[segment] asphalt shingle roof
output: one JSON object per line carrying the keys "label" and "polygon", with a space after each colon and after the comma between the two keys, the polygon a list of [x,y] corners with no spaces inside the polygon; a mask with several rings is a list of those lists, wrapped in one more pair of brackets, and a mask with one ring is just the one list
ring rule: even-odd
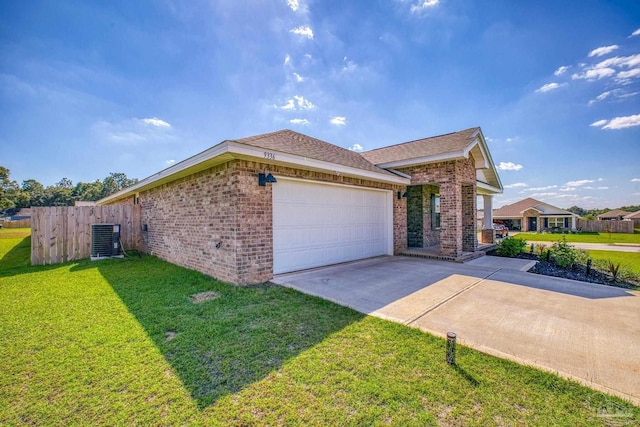
{"label": "asphalt shingle roof", "polygon": [[614,218],[623,217],[629,214],[630,212],[625,211],[618,209],[614,209],[616,210],[611,210],[602,214],[598,215],[597,214],[597,218]]}
{"label": "asphalt shingle roof", "polygon": [[239,143],[254,146],[270,150],[278,151],[299,156],[379,173],[394,175],[389,172],[376,166],[368,161],[358,153],[306,135],[287,129],[270,133],[238,139],[230,140]]}
{"label": "asphalt shingle roof", "polygon": [[470,145],[475,138],[475,134],[479,131],[480,127],[476,127],[465,130],[438,136],[421,139],[381,148],[361,153],[362,156],[373,164],[381,164],[418,158],[437,156],[450,153],[457,153],[462,151]]}

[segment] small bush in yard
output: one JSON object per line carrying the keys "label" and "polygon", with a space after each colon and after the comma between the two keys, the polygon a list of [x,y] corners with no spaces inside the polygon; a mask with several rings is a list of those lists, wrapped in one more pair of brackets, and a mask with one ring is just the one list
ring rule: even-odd
{"label": "small bush in yard", "polygon": [[515,237],[510,237],[504,239],[498,243],[497,250],[497,255],[505,257],[515,257],[519,255],[524,249],[527,245],[527,242],[523,239]]}
{"label": "small bush in yard", "polygon": [[567,243],[565,235],[562,240],[554,243],[550,250],[551,252],[551,256],[560,267],[570,268],[574,263],[578,261],[579,255],[578,251],[572,246]]}

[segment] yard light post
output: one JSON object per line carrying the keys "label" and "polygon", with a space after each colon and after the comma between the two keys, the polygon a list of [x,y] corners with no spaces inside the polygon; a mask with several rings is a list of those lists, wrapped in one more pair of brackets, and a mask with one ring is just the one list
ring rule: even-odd
{"label": "yard light post", "polygon": [[446,359],[447,363],[451,365],[455,365],[456,342],[456,333],[452,332],[447,332],[446,349]]}

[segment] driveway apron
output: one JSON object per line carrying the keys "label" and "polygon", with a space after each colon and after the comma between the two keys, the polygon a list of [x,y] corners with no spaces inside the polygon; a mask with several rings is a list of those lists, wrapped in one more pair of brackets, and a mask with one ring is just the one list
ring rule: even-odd
{"label": "driveway apron", "polygon": [[484,352],[548,370],[579,381],[591,387],[617,395],[640,405],[640,292],[527,273],[530,262],[488,256],[463,264],[407,257],[382,257],[279,276],[273,282],[350,307],[360,312],[397,322],[441,336],[450,331],[457,332],[459,342]]}

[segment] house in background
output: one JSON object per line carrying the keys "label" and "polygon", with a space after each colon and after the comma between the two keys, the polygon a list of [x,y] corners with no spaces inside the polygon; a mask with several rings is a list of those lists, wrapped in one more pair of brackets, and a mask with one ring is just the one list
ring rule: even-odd
{"label": "house in background", "polygon": [[625,220],[630,220],[634,222],[634,227],[640,227],[640,211],[635,211],[637,212],[629,213],[626,215],[624,217]]}
{"label": "house in background", "polygon": [[580,217],[571,212],[531,198],[527,198],[518,202],[508,205],[502,207],[493,211],[493,217],[495,222],[502,223],[511,230],[538,232],[549,230],[576,230],[576,220]]}
{"label": "house in background", "polygon": [[[294,131],[286,130],[245,138],[225,141],[101,200],[97,204],[140,204],[145,251],[173,263],[194,269],[224,281],[239,284],[262,283],[278,274],[382,255],[402,254],[409,247],[439,245],[442,255],[457,257],[477,251],[476,200],[478,194],[483,195],[485,207],[491,205],[493,195],[503,192],[501,184],[480,128],[467,130],[392,146],[360,154]],[[493,242],[491,209],[485,210],[486,238]]]}
{"label": "house in background", "polygon": [[621,220],[625,219],[625,216],[629,215],[629,212],[618,209],[614,209],[616,210],[611,210],[602,214],[596,216],[598,217],[595,217],[599,220]]}

